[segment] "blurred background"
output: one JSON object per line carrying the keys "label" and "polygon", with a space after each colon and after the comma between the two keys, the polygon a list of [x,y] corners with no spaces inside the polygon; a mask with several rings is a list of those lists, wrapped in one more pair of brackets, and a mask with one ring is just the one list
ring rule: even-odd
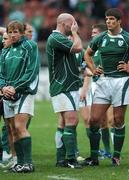
{"label": "blurred background", "polygon": [[[105,22],[104,15],[105,11],[109,8],[116,7],[120,9],[123,13],[123,22],[122,26],[125,30],[129,32],[129,0],[0,0],[0,26],[5,27],[9,21],[14,20],[19,20],[23,22],[28,22],[33,26],[34,30],[33,36],[33,40],[37,41],[40,50],[41,62],[42,69],[40,75],[39,93],[38,98],[41,99],[49,98],[48,85],[48,80],[47,61],[45,51],[45,47],[46,41],[48,37],[52,30],[56,28],[56,19],[59,14],[63,12],[71,13],[77,21],[79,26],[79,34],[83,42],[84,47],[86,47],[91,37],[91,28],[93,24],[102,22],[101,23]],[[46,87],[46,89],[43,88]]]}

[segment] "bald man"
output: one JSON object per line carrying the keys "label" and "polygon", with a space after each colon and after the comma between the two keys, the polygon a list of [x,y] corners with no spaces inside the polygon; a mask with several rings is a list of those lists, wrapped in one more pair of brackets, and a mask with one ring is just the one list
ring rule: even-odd
{"label": "bald man", "polygon": [[[55,113],[58,113],[59,117],[58,127],[56,133],[55,140],[56,138],[57,157],[57,161],[56,166],[58,167],[81,168],[81,167],[76,160],[75,154],[76,142],[76,128],[78,121],[77,113],[79,102],[79,92],[78,94],[80,80],[79,75],[78,67],[76,59],[75,53],[81,52],[82,48],[82,44],[80,39],[77,33],[78,29],[77,22],[71,14],[63,13],[58,16],[57,21],[57,25],[56,30],[53,30],[52,34],[48,37],[46,49],[47,54],[48,58],[49,78],[50,82],[50,92],[53,108]],[[68,38],[69,34],[73,36],[73,40],[72,41]]]}

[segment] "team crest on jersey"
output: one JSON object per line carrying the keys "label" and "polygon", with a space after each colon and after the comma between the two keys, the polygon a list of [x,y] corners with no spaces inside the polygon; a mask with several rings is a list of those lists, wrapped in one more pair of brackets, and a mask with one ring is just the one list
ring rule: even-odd
{"label": "team crest on jersey", "polygon": [[104,39],[102,43],[101,47],[105,47],[106,45],[107,39]]}
{"label": "team crest on jersey", "polygon": [[118,43],[119,46],[121,47],[124,43],[124,41],[123,40],[119,40]]}

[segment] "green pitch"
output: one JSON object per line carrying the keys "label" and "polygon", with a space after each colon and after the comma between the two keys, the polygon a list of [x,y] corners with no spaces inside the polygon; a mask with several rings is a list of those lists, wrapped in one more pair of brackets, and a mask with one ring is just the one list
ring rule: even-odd
{"label": "green pitch", "polygon": [[[54,139],[57,123],[56,116],[53,112],[53,110],[50,102],[44,101],[42,102],[37,102],[35,108],[35,116],[32,121],[29,128],[32,135],[33,149],[33,157],[36,170],[33,174],[11,174],[3,171],[3,169],[0,169],[0,180],[55,180],[110,180],[128,180],[129,178],[129,122],[129,110],[127,111],[126,116],[126,137],[122,153],[121,160],[121,165],[115,168],[111,166],[111,159],[101,160],[99,167],[86,167],[80,170],[72,169],[60,168],[56,168],[55,165],[56,160],[55,159],[55,144]],[[80,153],[83,157],[89,157],[89,150],[88,139],[86,138],[84,126],[81,119],[77,130],[78,134],[78,142]]]}

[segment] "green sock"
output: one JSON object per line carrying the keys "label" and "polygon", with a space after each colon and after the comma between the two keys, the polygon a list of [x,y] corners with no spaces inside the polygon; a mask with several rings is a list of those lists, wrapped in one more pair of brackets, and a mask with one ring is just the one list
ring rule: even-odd
{"label": "green sock", "polygon": [[69,159],[75,159],[76,158],[75,155],[76,139],[75,135],[76,131],[75,133],[76,130],[76,126],[67,126],[64,128],[63,139],[65,146],[68,160]]}
{"label": "green sock", "polygon": [[14,147],[16,152],[17,158],[17,163],[21,165],[25,164],[24,163],[24,155],[22,147],[21,142],[19,139],[18,141],[14,142]]}
{"label": "green sock", "polygon": [[103,128],[102,130],[101,128],[102,139],[104,146],[105,151],[108,153],[110,153],[110,139],[109,128]]}
{"label": "green sock", "polygon": [[121,151],[123,146],[125,135],[125,126],[121,127],[123,128],[115,128],[114,137],[114,150],[113,157],[115,157],[119,158],[120,156]]}
{"label": "green sock", "polygon": [[27,164],[25,163],[30,164],[32,163],[32,151],[31,153],[32,149],[32,146],[31,137],[25,137],[21,139],[20,140],[20,141],[22,145],[24,156],[24,163]]}
{"label": "green sock", "polygon": [[89,137],[90,129],[88,128],[86,128],[86,134],[89,139]]}
{"label": "green sock", "polygon": [[4,124],[2,128],[2,138],[1,136],[2,140],[2,146],[4,152],[5,150],[8,154],[10,151],[8,137],[8,130],[6,125]]}
{"label": "green sock", "polygon": [[77,131],[76,130],[74,131],[75,135],[74,133],[75,137],[75,155],[76,157],[79,156],[79,152],[77,140]]}
{"label": "green sock", "polygon": [[115,128],[112,127],[110,131],[111,138],[112,142],[113,145],[114,143],[114,136]]}
{"label": "green sock", "polygon": [[113,127],[109,130],[113,133],[115,132],[115,128]]}
{"label": "green sock", "polygon": [[91,154],[91,158],[94,159],[98,159],[99,144],[101,135],[100,134],[99,128],[97,127],[90,127],[90,131],[89,135],[90,141]]}
{"label": "green sock", "polygon": [[59,128],[58,127],[55,135],[55,140],[57,152],[56,150],[57,163],[59,161],[65,160],[66,155],[66,151],[64,143],[62,138],[64,130],[65,129]]}

